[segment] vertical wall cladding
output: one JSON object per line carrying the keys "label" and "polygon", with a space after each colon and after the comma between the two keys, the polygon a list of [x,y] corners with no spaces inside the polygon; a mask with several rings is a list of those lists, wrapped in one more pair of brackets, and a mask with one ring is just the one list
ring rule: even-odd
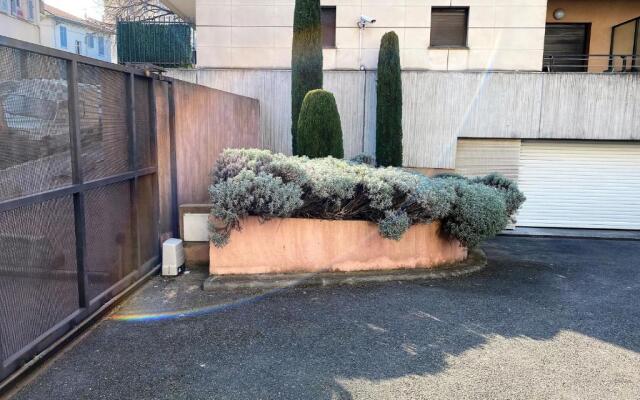
{"label": "vertical wall cladding", "polygon": [[[230,93],[184,82],[174,81],[173,89],[176,112],[175,118],[176,168],[180,172],[177,178],[177,186],[178,204],[193,203],[205,203],[209,202],[208,189],[211,182],[210,173],[219,155],[225,148],[238,147],[260,147],[259,127],[260,110],[258,101],[247,97],[240,97]],[[241,86],[241,80],[232,82]]]}
{"label": "vertical wall cladding", "polygon": [[[423,168],[455,168],[455,159],[457,138],[590,139],[640,140],[640,113],[634,111],[640,108],[640,77],[636,74],[577,74],[565,73],[407,71],[402,72],[403,86],[403,157],[405,166]],[[197,80],[199,84],[255,98],[260,101],[261,147],[290,154],[290,72],[285,70],[232,70],[202,69],[197,71]],[[376,71],[325,71],[325,89],[334,92],[340,114],[343,130],[346,158],[361,153],[375,154]],[[181,71],[174,74],[178,77],[187,73]]]}
{"label": "vertical wall cladding", "polygon": [[610,74],[549,74],[544,76],[544,100],[542,104],[540,138],[550,139],[557,138],[559,131],[567,138],[578,139],[603,139],[618,140],[631,139],[636,140],[640,139],[640,77],[636,74]]}
{"label": "vertical wall cladding", "polygon": [[73,202],[70,195],[36,204],[0,212],[0,322],[0,360],[8,364],[27,346],[59,322],[67,318],[78,309],[78,286],[76,263],[73,210]]}
{"label": "vertical wall cladding", "polygon": [[350,158],[363,152],[364,146],[364,122],[365,99],[362,95],[365,89],[365,74],[355,71],[326,71],[324,75],[324,89],[333,93],[336,100],[338,111],[340,115],[343,136],[344,158]]}
{"label": "vertical wall cladding", "polygon": [[80,132],[82,144],[82,159],[84,179],[88,181],[111,176],[125,172],[129,169],[127,111],[125,98],[126,88],[126,80],[124,74],[89,65],[78,64],[78,82],[79,100],[81,105],[79,114],[80,120]]}

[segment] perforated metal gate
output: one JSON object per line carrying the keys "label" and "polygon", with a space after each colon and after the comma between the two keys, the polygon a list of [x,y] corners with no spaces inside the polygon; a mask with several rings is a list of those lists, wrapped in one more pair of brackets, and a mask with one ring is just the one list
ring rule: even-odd
{"label": "perforated metal gate", "polygon": [[159,263],[159,250],[154,86],[151,80],[135,70],[5,38],[0,38],[0,380],[4,379],[27,360],[59,338],[117,294]]}

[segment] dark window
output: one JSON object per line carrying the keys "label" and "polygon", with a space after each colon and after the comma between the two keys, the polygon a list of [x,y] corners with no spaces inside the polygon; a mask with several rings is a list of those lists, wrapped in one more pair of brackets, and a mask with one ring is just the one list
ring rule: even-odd
{"label": "dark window", "polygon": [[433,7],[432,11],[430,45],[432,47],[467,47],[467,37],[468,17],[469,9],[458,7]]}
{"label": "dark window", "polygon": [[87,37],[87,47],[90,48],[94,48],[94,35],[92,34],[88,34]]}
{"label": "dark window", "polygon": [[321,18],[322,32],[323,48],[335,48],[336,44],[336,7],[321,7]]}
{"label": "dark window", "polygon": [[104,39],[101,35],[99,38],[98,36],[98,49],[99,55],[104,55],[105,53],[105,46]]}

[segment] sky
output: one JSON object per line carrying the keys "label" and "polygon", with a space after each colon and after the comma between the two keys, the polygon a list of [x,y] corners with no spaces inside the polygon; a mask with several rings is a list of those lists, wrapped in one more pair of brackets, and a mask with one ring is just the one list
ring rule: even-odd
{"label": "sky", "polygon": [[102,16],[103,12],[102,3],[100,0],[44,0],[45,3],[70,13],[79,17],[83,17],[87,16],[95,19],[102,20]]}

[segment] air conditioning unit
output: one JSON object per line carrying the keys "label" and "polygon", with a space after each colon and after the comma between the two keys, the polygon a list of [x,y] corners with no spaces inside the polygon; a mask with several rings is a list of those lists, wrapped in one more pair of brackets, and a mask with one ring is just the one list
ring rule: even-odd
{"label": "air conditioning unit", "polygon": [[184,271],[185,258],[184,254],[183,241],[180,239],[171,238],[166,240],[163,244],[162,249],[162,276],[176,276]]}

